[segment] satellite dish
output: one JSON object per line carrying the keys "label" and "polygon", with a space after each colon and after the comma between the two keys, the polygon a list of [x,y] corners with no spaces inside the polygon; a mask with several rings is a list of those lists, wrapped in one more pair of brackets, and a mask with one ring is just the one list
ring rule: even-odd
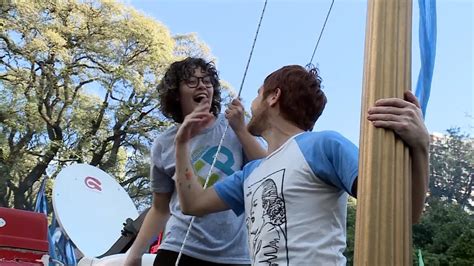
{"label": "satellite dish", "polygon": [[108,251],[111,246],[119,239],[123,225],[127,218],[136,219],[138,216],[138,212],[134,204],[125,190],[119,185],[115,179],[103,171],[93,166],[85,164],[74,164],[63,169],[55,179],[52,198],[53,206],[56,217],[61,227],[79,250],[87,257],[96,257],[101,255]]}

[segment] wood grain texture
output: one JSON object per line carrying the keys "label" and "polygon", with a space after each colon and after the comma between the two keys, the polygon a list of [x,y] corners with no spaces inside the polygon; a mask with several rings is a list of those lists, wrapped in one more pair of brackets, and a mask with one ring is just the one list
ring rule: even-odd
{"label": "wood grain texture", "polygon": [[409,152],[402,141],[390,130],[374,128],[366,118],[368,107],[373,106],[377,99],[391,97],[403,98],[403,93],[411,87],[411,64],[412,0],[369,0],[367,17],[362,105],[361,130],[357,210],[355,244],[354,265],[411,265],[412,261],[411,254],[412,250],[411,235],[411,172]]}

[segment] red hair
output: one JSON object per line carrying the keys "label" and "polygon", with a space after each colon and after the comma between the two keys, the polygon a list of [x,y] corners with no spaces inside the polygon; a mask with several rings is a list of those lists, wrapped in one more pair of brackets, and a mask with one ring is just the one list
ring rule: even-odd
{"label": "red hair", "polygon": [[311,68],[307,70],[303,67],[298,65],[289,65],[281,68],[275,71],[266,77],[263,86],[263,97],[264,99],[279,87],[281,94],[279,101],[280,110],[284,118],[292,122],[300,128],[306,131],[311,130],[324,109],[327,102],[327,98],[321,88],[321,80],[317,68]]}

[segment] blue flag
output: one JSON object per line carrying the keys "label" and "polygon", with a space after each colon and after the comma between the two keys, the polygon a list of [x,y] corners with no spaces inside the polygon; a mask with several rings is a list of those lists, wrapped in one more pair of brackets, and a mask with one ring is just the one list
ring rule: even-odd
{"label": "blue flag", "polygon": [[[49,255],[52,261],[58,261],[66,265],[77,265],[74,251],[74,247],[70,240],[65,236],[57,225],[54,212],[52,216],[51,224],[48,229]],[[46,182],[47,178],[44,178],[42,182],[38,193],[36,198],[36,202],[34,211],[37,212],[42,213],[48,216],[48,204],[46,196],[45,191]]]}
{"label": "blue flag", "polygon": [[427,104],[429,99],[435,61],[437,32],[436,13],[436,0],[419,0],[420,21],[419,22],[419,39],[421,63],[421,68],[419,73],[415,95],[416,95],[420,103],[423,114],[425,116]]}
{"label": "blue flag", "polygon": [[[38,193],[36,198],[36,202],[34,211],[36,212],[45,214],[48,218],[48,209],[47,200],[45,192],[46,178],[44,178],[42,182]],[[50,230],[48,229],[47,231],[48,235],[49,251],[49,255],[52,259],[56,258],[55,254],[55,250],[52,239]]]}

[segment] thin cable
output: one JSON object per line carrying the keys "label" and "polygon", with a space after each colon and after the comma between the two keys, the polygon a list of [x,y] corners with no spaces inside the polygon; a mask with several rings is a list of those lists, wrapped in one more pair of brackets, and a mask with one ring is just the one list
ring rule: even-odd
{"label": "thin cable", "polygon": [[239,90],[238,95],[238,97],[240,97],[243,87],[247,73],[250,63],[253,53],[260,27],[263,19],[267,4],[267,0],[265,0],[264,6],[262,10],[261,16],[258,24],[256,32],[251,49],[247,63],[244,73]]}
{"label": "thin cable", "polygon": [[[267,4],[267,0],[265,1],[260,18],[255,35],[246,66],[244,73],[238,93],[238,97],[240,97],[243,87],[247,73],[251,60],[260,28],[263,19]],[[219,143],[216,153],[213,157],[213,161],[207,175],[205,183],[203,187],[204,189],[207,188],[208,183],[214,167],[217,160],[217,156],[219,153],[221,148],[229,126],[228,122],[224,129],[224,131]],[[176,261],[175,266],[178,266],[185,244],[193,225],[196,216],[193,216],[188,227]]]}
{"label": "thin cable", "polygon": [[308,66],[311,65],[315,55],[317,49],[323,33],[327,22],[332,9],[333,5],[335,1],[336,0],[332,0],[330,7],[328,11],[327,15],[320,33],[316,44],[314,49],[310,60],[308,64]]}
{"label": "thin cable", "polygon": [[[227,123],[222,136],[220,140],[216,153],[213,157],[213,161],[209,170],[205,183],[203,187],[205,189],[207,186],[210,178],[209,178],[212,173],[212,170],[217,160],[217,155],[218,155],[228,128],[228,124]],[[175,266],[178,266],[185,244],[193,225],[195,218],[195,216],[193,216],[190,221],[190,223],[187,230],[176,261]]]}

